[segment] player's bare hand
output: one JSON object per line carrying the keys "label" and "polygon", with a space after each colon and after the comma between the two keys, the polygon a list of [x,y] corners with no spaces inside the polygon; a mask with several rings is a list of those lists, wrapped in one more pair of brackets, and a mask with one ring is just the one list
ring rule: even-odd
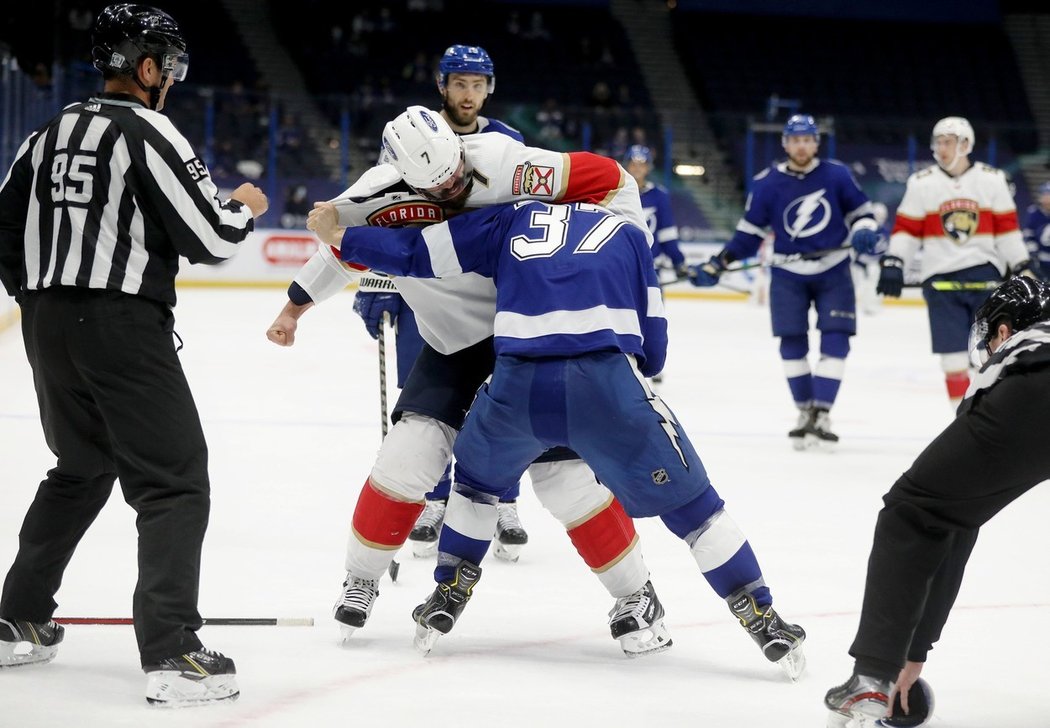
{"label": "player's bare hand", "polygon": [[297,327],[297,322],[293,317],[282,315],[275,320],[267,330],[266,335],[270,341],[280,346],[293,346]]}
{"label": "player's bare hand", "polygon": [[249,183],[244,183],[234,190],[230,198],[248,206],[251,211],[254,218],[258,218],[268,210],[269,203],[266,195],[260,188],[253,184]]}
{"label": "player's bare hand", "polygon": [[298,304],[288,301],[268,329],[266,333],[268,340],[280,346],[293,346],[299,318],[314,305],[312,301],[305,304]]}
{"label": "player's bare hand", "polygon": [[339,226],[339,218],[337,209],[332,202],[317,202],[309,213],[307,219],[307,228],[312,231],[324,242],[335,247],[339,247],[342,240],[343,233],[345,229]]}
{"label": "player's bare hand", "polygon": [[[895,687],[896,692],[900,695],[901,702],[901,706],[906,714],[910,714],[910,709],[908,703],[908,698],[910,690],[919,677],[925,663],[908,661],[899,674]],[[889,704],[892,708],[892,698]]]}

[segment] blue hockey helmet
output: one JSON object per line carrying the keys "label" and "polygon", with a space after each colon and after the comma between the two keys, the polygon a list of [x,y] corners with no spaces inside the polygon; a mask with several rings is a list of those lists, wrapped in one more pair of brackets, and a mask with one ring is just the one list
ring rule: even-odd
{"label": "blue hockey helmet", "polygon": [[447,48],[439,61],[439,67],[437,80],[439,87],[444,90],[449,74],[454,73],[479,74],[488,77],[488,94],[493,93],[495,84],[494,65],[488,53],[482,47],[456,44]]}
{"label": "blue hockey helmet", "polygon": [[799,136],[810,135],[814,136],[818,144],[820,140],[819,128],[813,116],[806,114],[795,114],[788,119],[784,127],[782,135],[782,142],[785,142],[789,136]]}
{"label": "blue hockey helmet", "polygon": [[644,145],[631,145],[626,152],[623,161],[625,165],[631,161],[635,161],[652,164],[653,160],[653,154],[650,148]]}

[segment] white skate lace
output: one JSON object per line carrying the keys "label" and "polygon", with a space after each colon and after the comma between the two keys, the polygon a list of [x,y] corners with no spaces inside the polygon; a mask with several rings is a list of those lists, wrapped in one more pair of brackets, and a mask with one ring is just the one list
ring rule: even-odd
{"label": "white skate lace", "polygon": [[645,621],[643,617],[648,609],[651,599],[647,589],[643,588],[625,597],[618,598],[613,608],[609,613],[610,625],[628,617],[634,617],[641,627]]}
{"label": "white skate lace", "polygon": [[416,528],[425,527],[432,527],[436,530],[441,523],[445,514],[446,505],[443,501],[435,500],[431,500],[426,502],[425,508],[417,520],[415,526]]}
{"label": "white skate lace", "polygon": [[354,577],[346,585],[342,600],[342,606],[367,613],[378,595],[378,585],[377,580],[367,580]]}
{"label": "white skate lace", "polygon": [[524,530],[517,511],[516,503],[499,503],[497,507],[498,518],[497,521],[497,530],[501,531],[514,530]]}

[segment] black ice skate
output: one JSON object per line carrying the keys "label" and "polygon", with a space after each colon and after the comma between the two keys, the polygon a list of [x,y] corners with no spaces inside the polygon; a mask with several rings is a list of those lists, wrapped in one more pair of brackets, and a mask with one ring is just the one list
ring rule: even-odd
{"label": "black ice skate", "polygon": [[62,642],[64,635],[64,628],[52,621],[38,623],[21,620],[8,620],[0,618],[0,668],[16,667],[33,664],[43,664],[52,661],[57,653],[57,645]]}
{"label": "black ice skate", "polygon": [[829,412],[826,408],[815,408],[813,411],[813,420],[811,430],[807,436],[813,443],[816,447],[826,450],[833,450],[839,441],[839,436],[831,432],[831,428]]}
{"label": "black ice skate", "polygon": [[732,612],[762,650],[767,659],[781,666],[793,681],[797,680],[805,668],[805,658],[802,648],[806,635],[805,631],[799,626],[783,621],[771,606],[759,607],[751,593],[739,592],[727,600]]}
{"label": "black ice skate", "polygon": [[499,502],[497,506],[497,519],[494,554],[498,558],[512,562],[518,562],[522,548],[528,541],[528,536],[519,518],[515,502]]}
{"label": "black ice skate", "polygon": [[619,641],[624,652],[629,657],[636,657],[662,651],[672,646],[672,640],[663,622],[664,610],[650,580],[641,589],[625,597],[618,598],[609,615],[609,625],[612,636]]}
{"label": "black ice skate", "polygon": [[379,594],[378,580],[357,578],[348,572],[346,579],[343,583],[342,592],[333,609],[333,617],[339,623],[343,642],[350,638],[355,630],[364,626],[370,615],[373,606]]}
{"label": "black ice skate", "polygon": [[795,450],[803,450],[812,443],[808,437],[812,432],[814,419],[814,411],[812,407],[807,407],[799,410],[799,415],[796,427],[789,431],[788,435]]}
{"label": "black ice skate", "polygon": [[225,700],[235,700],[239,694],[236,678],[236,670],[233,660],[217,652],[203,648],[170,658],[143,667],[147,676],[146,699],[152,706],[176,708],[210,704]]}
{"label": "black ice skate", "polygon": [[824,699],[825,705],[831,712],[827,722],[828,728],[870,728],[881,724],[881,719],[886,716],[889,698],[893,685],[891,681],[864,675],[853,674],[846,682],[828,691]]}
{"label": "black ice skate", "polygon": [[437,553],[438,540],[445,513],[447,502],[443,500],[427,500],[424,508],[417,520],[409,536],[412,548],[413,555],[418,558],[424,558],[433,556]]}
{"label": "black ice skate", "polygon": [[474,587],[480,579],[481,567],[465,561],[457,566],[453,580],[446,582],[440,582],[425,603],[417,606],[413,611],[413,619],[416,623],[415,646],[424,655],[428,654],[439,637],[449,632],[459,618],[471,596]]}

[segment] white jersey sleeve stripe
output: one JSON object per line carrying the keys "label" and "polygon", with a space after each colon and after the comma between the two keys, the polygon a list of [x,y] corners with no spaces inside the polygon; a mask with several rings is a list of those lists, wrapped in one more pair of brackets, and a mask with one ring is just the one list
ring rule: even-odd
{"label": "white jersey sleeve stripe", "polygon": [[448,223],[442,223],[437,225],[428,226],[422,230],[422,237],[427,247],[430,257],[433,272],[436,277],[441,278],[462,274],[463,272],[460,262],[455,250]]}
{"label": "white jersey sleeve stripe", "polygon": [[647,317],[652,318],[665,318],[665,310],[662,290],[658,287],[649,287],[647,290],[648,297],[647,310]]}

